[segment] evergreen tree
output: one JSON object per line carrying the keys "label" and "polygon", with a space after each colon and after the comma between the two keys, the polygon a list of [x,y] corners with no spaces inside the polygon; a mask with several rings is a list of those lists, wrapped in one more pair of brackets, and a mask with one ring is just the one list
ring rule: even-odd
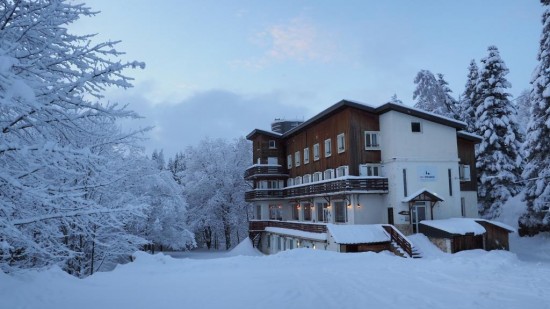
{"label": "evergreen tree", "polygon": [[488,49],[489,55],[481,60],[482,65],[478,82],[476,86],[476,91],[479,95],[475,112],[476,124],[476,133],[483,137],[476,153],[477,161],[476,165],[479,177],[478,182],[480,212],[484,217],[491,218],[498,217],[502,206],[508,198],[517,194],[520,188],[517,183],[521,174],[521,157],[520,152],[522,139],[516,119],[517,113],[515,107],[509,100],[510,94],[505,91],[512,86],[505,78],[509,71],[500,56],[497,47],[491,45]]}
{"label": "evergreen tree", "polygon": [[399,99],[395,93],[390,99],[390,103],[398,104],[403,105],[403,104],[402,100]]}
{"label": "evergreen tree", "polygon": [[414,82],[417,86],[413,94],[413,100],[417,100],[414,107],[417,108],[444,116],[454,118],[455,114],[453,108],[455,100],[450,95],[451,90],[447,87],[448,83],[443,78],[443,74],[438,74],[438,78],[437,80],[433,73],[428,70],[421,70],[415,78]]}
{"label": "evergreen tree", "polygon": [[542,1],[545,8],[542,18],[543,27],[538,55],[538,65],[535,70],[531,81],[532,87],[530,99],[532,105],[530,119],[527,130],[525,146],[526,158],[526,163],[523,177],[527,179],[526,184],[525,197],[527,212],[519,218],[520,235],[524,234],[533,235],[541,231],[550,231],[550,212],[548,212],[548,206],[550,202],[550,151],[550,28],[550,0]]}
{"label": "evergreen tree", "polygon": [[478,101],[476,87],[478,81],[479,75],[479,70],[475,60],[472,59],[469,66],[467,80],[464,91],[459,104],[459,114],[461,120],[467,123],[468,127],[468,131],[473,132],[475,131],[475,111],[476,107],[474,104]]}
{"label": "evergreen tree", "polygon": [[530,90],[525,89],[521,92],[519,96],[515,100],[515,105],[518,112],[518,123],[520,126],[521,133],[524,135],[526,134],[529,122],[530,121],[531,109],[532,106],[530,98]]}

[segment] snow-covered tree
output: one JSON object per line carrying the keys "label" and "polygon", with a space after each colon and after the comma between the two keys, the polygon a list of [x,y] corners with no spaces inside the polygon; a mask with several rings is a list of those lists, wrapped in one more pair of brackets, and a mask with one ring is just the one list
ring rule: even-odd
{"label": "snow-covered tree", "polygon": [[479,74],[479,70],[475,60],[472,59],[469,66],[467,80],[464,91],[461,97],[459,102],[458,113],[460,115],[460,119],[466,123],[468,127],[468,131],[473,132],[475,131],[475,112],[476,108],[475,104],[479,101],[477,97],[477,92],[476,87],[478,82]]}
{"label": "snow-covered tree", "polygon": [[526,89],[522,91],[518,97],[514,101],[518,114],[517,118],[521,133],[524,135],[526,134],[528,126],[530,119],[531,108],[532,106],[530,98],[530,92],[532,91]]}
{"label": "snow-covered tree", "polygon": [[247,204],[244,200],[244,193],[248,187],[243,175],[251,160],[250,146],[246,140],[242,138],[230,143],[222,139],[205,139],[195,147],[190,147],[185,151],[186,167],[182,177],[186,199],[189,205],[188,212],[189,224],[195,233],[198,242],[210,248],[215,244],[217,239],[223,239],[225,243],[225,249],[229,249],[235,242],[232,236],[237,236],[242,239],[247,228]]}
{"label": "snow-covered tree", "polygon": [[137,133],[122,133],[116,124],[117,119],[137,117],[134,113],[116,105],[98,103],[104,89],[111,86],[131,88],[131,79],[123,74],[124,69],[144,66],[137,62],[124,63],[118,60],[120,53],[115,48],[117,42],[91,43],[92,35],[76,35],[69,32],[66,27],[81,17],[90,17],[96,14],[84,5],[60,0],[42,0],[26,1],[4,0],[0,4],[0,136],[0,268],[5,271],[16,268],[40,267],[55,264],[78,276],[83,276],[88,268],[87,263],[103,248],[111,260],[126,258],[144,243],[144,239],[126,232],[125,223],[135,216],[142,214],[144,206],[140,197],[117,189],[125,187],[132,159],[128,156],[136,151]]}
{"label": "snow-covered tree", "polygon": [[512,86],[505,78],[509,71],[499,54],[497,47],[491,45],[488,49],[488,56],[482,59],[476,91],[479,95],[475,114],[476,124],[475,122],[476,133],[484,138],[476,150],[476,165],[479,177],[478,184],[479,210],[484,217],[491,218],[499,216],[503,204],[512,196],[518,193],[520,188],[517,183],[520,179],[522,158],[520,154],[522,139],[516,119],[517,111],[509,99],[511,95],[505,91]]}
{"label": "snow-covered tree", "polygon": [[398,104],[403,105],[403,104],[402,100],[399,99],[395,93],[390,99],[390,103]]}
{"label": "snow-covered tree", "polygon": [[417,85],[413,95],[413,100],[416,100],[414,107],[417,108],[451,118],[455,118],[455,106],[456,100],[449,95],[451,91],[448,87],[448,83],[444,79],[442,74],[438,74],[438,78],[435,77],[433,73],[428,70],[420,70],[413,81]]}
{"label": "snow-covered tree", "polygon": [[532,88],[530,96],[531,105],[530,120],[527,130],[525,146],[526,160],[523,176],[526,180],[525,200],[527,205],[527,212],[519,219],[520,234],[532,235],[542,231],[550,231],[550,212],[548,211],[550,202],[550,86],[550,0],[542,1],[545,8],[542,18],[543,27],[538,54],[538,64],[531,79]]}

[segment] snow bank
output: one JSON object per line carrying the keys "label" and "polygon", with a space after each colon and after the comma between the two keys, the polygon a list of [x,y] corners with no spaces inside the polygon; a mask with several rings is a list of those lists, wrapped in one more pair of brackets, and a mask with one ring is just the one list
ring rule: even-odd
{"label": "snow bank", "polygon": [[418,234],[409,235],[407,237],[410,241],[414,243],[414,247],[421,253],[422,258],[431,258],[444,257],[450,255],[444,252],[432,243],[428,238],[428,237],[423,234],[418,233]]}
{"label": "snow bank", "polygon": [[[497,250],[489,252],[481,250],[464,251],[456,254],[441,254],[437,258],[405,259],[385,253],[366,253],[346,254],[308,249],[295,249],[264,257],[239,256],[206,260],[184,259],[173,259],[162,254],[151,255],[139,252],[135,256],[135,262],[118,267],[112,272],[98,273],[85,279],[77,279],[69,276],[57,268],[41,272],[35,271],[14,275],[0,274],[0,308],[20,309],[25,308],[55,309],[62,308],[95,309],[126,308],[266,308],[364,308],[366,303],[371,308],[497,308],[526,308],[535,309],[549,308],[550,264],[520,261],[513,253]],[[412,240],[424,250],[423,239],[415,235]],[[531,245],[540,245],[544,238],[532,243],[526,243],[524,249],[529,251]]]}
{"label": "snow bank", "polygon": [[381,225],[343,225],[327,224],[327,227],[335,242],[341,244],[353,244],[370,243],[387,242],[391,240],[389,235],[386,232]]}
{"label": "snow bank", "polygon": [[433,227],[446,232],[453,234],[464,235],[468,233],[474,233],[474,235],[482,235],[487,231],[480,224],[476,223],[474,219],[468,218],[448,218],[450,219],[434,220],[424,220],[419,223]]}
{"label": "snow bank", "polygon": [[247,237],[240,243],[226,254],[228,256],[263,256],[263,254],[253,247],[252,241]]}

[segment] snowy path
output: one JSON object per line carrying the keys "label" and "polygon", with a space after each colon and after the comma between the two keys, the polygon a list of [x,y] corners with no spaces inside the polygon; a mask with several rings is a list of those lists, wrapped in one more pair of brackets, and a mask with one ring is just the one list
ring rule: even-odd
{"label": "snowy path", "polygon": [[175,259],[168,256],[138,253],[136,262],[121,266],[112,272],[100,273],[83,280],[76,279],[56,270],[18,275],[16,279],[0,273],[0,308],[81,308],[195,308],[485,308],[550,308],[550,265],[520,261],[514,254],[506,252],[485,252],[479,250],[451,255],[434,256],[424,259],[404,259],[385,253],[342,254],[304,249],[297,249],[270,256],[241,256],[213,259]]}

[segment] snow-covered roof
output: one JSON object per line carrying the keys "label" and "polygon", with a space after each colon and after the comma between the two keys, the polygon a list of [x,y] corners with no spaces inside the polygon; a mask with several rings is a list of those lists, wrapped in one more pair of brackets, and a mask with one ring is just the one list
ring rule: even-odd
{"label": "snow-covered roof", "polygon": [[450,233],[450,234],[465,235],[469,233],[474,233],[474,235],[481,235],[486,232],[485,228],[476,222],[477,219],[469,218],[448,218],[450,219],[432,220],[424,220],[419,223],[422,224]]}
{"label": "snow-covered roof", "polygon": [[489,223],[497,226],[507,230],[511,232],[517,232],[515,228],[511,227],[511,226],[501,222],[492,220],[480,219],[475,219],[475,221],[482,221],[487,222]]}
{"label": "snow-covered roof", "polygon": [[264,231],[280,234],[302,238],[313,240],[322,241],[326,241],[327,239],[327,234],[325,233],[319,233],[307,232],[299,230],[283,228],[273,227],[266,227]]}
{"label": "snow-covered roof", "polygon": [[332,236],[335,242],[341,244],[351,244],[374,243],[385,242],[390,241],[390,237],[381,225],[343,225],[327,224],[328,231]]}
{"label": "snow-covered roof", "polygon": [[444,201],[444,199],[442,198],[436,193],[425,188],[421,188],[421,189],[404,198],[402,201],[403,202],[409,202],[421,194],[426,193],[427,193],[434,196],[434,197],[440,201]]}
{"label": "snow-covered roof", "polygon": [[466,139],[479,142],[483,140],[482,136],[462,130],[457,132],[457,135]]}

